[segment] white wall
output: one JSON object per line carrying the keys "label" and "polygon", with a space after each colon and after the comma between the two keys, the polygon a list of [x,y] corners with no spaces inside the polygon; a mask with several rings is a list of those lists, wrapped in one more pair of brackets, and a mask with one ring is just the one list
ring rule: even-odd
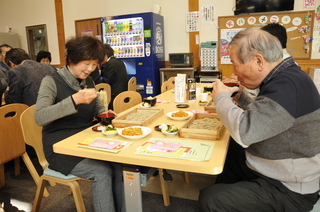
{"label": "white wall", "polygon": [[[65,35],[66,39],[71,36],[75,36],[75,20],[94,18],[113,15],[117,15],[147,12],[152,12],[156,4],[161,6],[161,15],[164,16],[166,61],[168,59],[168,53],[175,52],[189,52],[189,33],[186,32],[186,14],[188,11],[188,0],[136,0],[132,1],[126,0],[109,1],[105,0],[63,0],[63,8],[65,31]],[[6,32],[6,26],[12,27],[13,31],[20,35],[21,43],[21,48],[28,50],[26,31],[26,26],[30,26],[42,24],[46,24],[49,46],[49,50],[52,54],[52,64],[60,64],[59,57],[58,43],[55,14],[54,0],[9,0],[11,1],[0,0],[0,32]],[[217,16],[229,16],[234,14],[233,9],[235,5],[235,0],[199,0],[199,9],[204,5],[215,5]],[[217,41],[218,37],[217,25],[205,25],[200,23],[200,42],[207,41]],[[299,11],[303,10],[303,0],[295,0],[295,10]],[[320,58],[320,53],[313,53],[311,58],[315,59]],[[316,6],[320,5],[320,0],[316,0]]]}

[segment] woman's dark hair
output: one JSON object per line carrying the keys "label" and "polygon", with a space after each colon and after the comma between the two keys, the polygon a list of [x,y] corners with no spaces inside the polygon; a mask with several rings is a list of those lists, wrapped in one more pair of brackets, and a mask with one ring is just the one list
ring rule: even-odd
{"label": "woman's dark hair", "polygon": [[30,59],[30,57],[25,50],[24,50],[20,48],[13,48],[7,52],[6,51],[5,62],[8,66],[10,64],[9,61],[16,65],[17,65],[21,64],[24,60],[29,59]]}
{"label": "woman's dark hair", "polygon": [[47,51],[39,51],[36,57],[36,61],[39,62],[42,60],[40,59],[47,58],[48,58],[51,63],[51,53]]}
{"label": "woman's dark hair", "polygon": [[68,41],[65,45],[66,53],[66,64],[68,65],[72,64],[76,64],[84,60],[98,60],[99,65],[100,64],[104,61],[106,52],[105,47],[101,41],[95,38],[88,36],[83,36],[81,37],[73,38]]}
{"label": "woman's dark hair", "polygon": [[114,56],[114,51],[112,47],[108,44],[104,44],[106,49],[106,54],[108,58],[112,56]]}

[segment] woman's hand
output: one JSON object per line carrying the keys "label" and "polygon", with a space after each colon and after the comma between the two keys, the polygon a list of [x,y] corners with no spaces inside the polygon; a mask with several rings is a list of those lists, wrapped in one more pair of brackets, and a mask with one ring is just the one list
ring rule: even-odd
{"label": "woman's hand", "polygon": [[95,88],[85,88],[76,93],[72,95],[72,97],[76,105],[83,104],[90,104],[96,97],[97,99],[97,92]]}

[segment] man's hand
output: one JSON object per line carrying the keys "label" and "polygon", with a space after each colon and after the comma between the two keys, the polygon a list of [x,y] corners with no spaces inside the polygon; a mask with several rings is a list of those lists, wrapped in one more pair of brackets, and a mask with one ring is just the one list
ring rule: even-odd
{"label": "man's hand", "polygon": [[238,92],[239,91],[239,87],[235,86],[236,87],[229,87],[223,84],[223,82],[222,82],[218,79],[216,79],[214,83],[213,81],[213,90],[211,94],[209,95],[212,97],[213,101],[217,95],[221,92],[227,92],[231,95],[230,96],[235,92]]}
{"label": "man's hand", "polygon": [[72,95],[72,97],[76,105],[83,104],[90,104],[97,96],[98,95],[95,88],[90,88],[86,89],[86,88]]}

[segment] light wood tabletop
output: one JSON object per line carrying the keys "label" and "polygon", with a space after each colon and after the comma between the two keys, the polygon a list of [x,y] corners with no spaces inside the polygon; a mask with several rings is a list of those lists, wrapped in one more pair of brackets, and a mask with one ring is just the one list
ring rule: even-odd
{"label": "light wood tabletop", "polygon": [[[222,172],[226,156],[229,143],[229,139],[230,135],[226,129],[219,140],[203,140],[187,138],[181,138],[177,136],[173,137],[166,137],[163,133],[154,130],[154,126],[164,123],[170,125],[174,124],[178,128],[182,126],[188,120],[182,121],[176,121],[171,119],[166,116],[166,113],[179,110],[175,105],[179,104],[174,102],[174,94],[172,90],[170,90],[157,96],[158,103],[153,108],[164,109],[164,114],[160,117],[156,119],[146,127],[152,128],[152,132],[147,136],[138,140],[129,140],[118,135],[112,137],[113,139],[130,141],[134,143],[126,149],[117,154],[96,150],[77,147],[77,143],[81,142],[88,138],[104,137],[103,133],[93,131],[91,127],[59,142],[54,144],[53,148],[56,153],[58,153],[95,159],[142,166],[166,169],[205,174],[216,175]],[[167,158],[151,156],[138,155],[134,154],[137,148],[150,139],[151,138],[163,138],[184,140],[207,142],[214,142],[215,144],[211,157],[209,161],[192,161],[188,160]],[[189,107],[182,110],[190,111],[193,110],[203,111],[204,107],[199,105],[199,96],[195,102],[183,102],[190,105]],[[133,108],[131,108],[117,115],[120,115],[127,112]],[[203,87],[203,84],[196,85]],[[164,102],[159,103],[160,99]],[[138,105],[134,107],[140,107]]]}

